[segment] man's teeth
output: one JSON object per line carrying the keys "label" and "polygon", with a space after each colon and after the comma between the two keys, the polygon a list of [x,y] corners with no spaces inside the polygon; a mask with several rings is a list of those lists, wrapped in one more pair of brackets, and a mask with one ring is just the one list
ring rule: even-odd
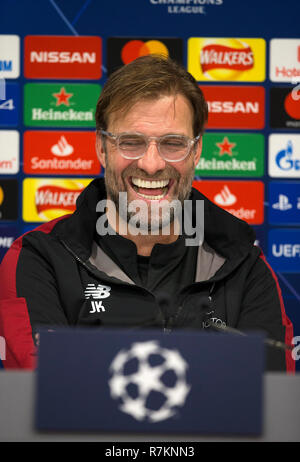
{"label": "man's teeth", "polygon": [[138,178],[132,178],[132,183],[136,186],[142,188],[162,188],[166,187],[169,183],[170,180],[150,181],[146,180],[142,180]]}
{"label": "man's teeth", "polygon": [[147,199],[154,200],[159,200],[163,198],[165,194],[153,196],[154,195],[147,195],[140,193],[139,194],[139,195]]}

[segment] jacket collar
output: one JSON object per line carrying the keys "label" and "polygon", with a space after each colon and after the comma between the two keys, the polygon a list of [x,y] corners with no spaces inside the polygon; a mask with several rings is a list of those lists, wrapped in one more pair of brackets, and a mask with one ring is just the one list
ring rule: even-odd
{"label": "jacket collar", "polygon": [[[254,243],[255,237],[254,231],[246,222],[235,217],[214,204],[197,190],[193,188],[191,194],[190,199],[194,202],[198,200],[204,200],[204,238],[208,245],[226,259],[226,263],[221,269],[222,274],[230,271],[249,255]],[[58,238],[64,241],[73,252],[85,262],[91,256],[96,224],[99,215],[96,211],[97,202],[106,198],[106,190],[103,178],[97,178],[91,182],[80,195],[77,200],[75,212],[64,220],[60,221],[56,226],[54,231]]]}

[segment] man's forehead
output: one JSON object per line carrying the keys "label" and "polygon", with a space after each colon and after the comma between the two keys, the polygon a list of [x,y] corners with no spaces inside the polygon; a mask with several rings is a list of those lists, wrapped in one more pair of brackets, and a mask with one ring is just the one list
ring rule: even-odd
{"label": "man's forehead", "polygon": [[155,119],[163,118],[161,111],[157,112],[153,111],[154,107],[159,105],[160,110],[163,110],[163,113],[167,115],[169,120],[174,120],[181,115],[183,107],[187,114],[190,113],[191,124],[192,123],[193,111],[191,104],[183,95],[179,94],[165,95],[163,94],[156,97],[148,98],[139,98],[137,101],[131,102],[116,110],[109,115],[107,126],[113,127],[122,124],[122,122],[127,122],[136,121],[136,117],[140,116],[145,117],[149,116]]}

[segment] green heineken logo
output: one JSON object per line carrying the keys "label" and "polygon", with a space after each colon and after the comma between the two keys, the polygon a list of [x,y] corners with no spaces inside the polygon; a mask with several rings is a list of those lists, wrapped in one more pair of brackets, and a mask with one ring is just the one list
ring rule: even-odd
{"label": "green heineken logo", "polygon": [[95,127],[95,112],[96,104],[100,94],[101,89],[100,85],[94,84],[67,84],[63,83],[49,84],[30,83],[25,84],[24,103],[24,122],[26,126],[55,127]]}
{"label": "green heineken logo", "polygon": [[204,177],[207,176],[222,176],[261,177],[264,173],[264,137],[260,134],[213,133],[206,133],[203,138],[203,150],[199,162],[196,167],[195,175]]}

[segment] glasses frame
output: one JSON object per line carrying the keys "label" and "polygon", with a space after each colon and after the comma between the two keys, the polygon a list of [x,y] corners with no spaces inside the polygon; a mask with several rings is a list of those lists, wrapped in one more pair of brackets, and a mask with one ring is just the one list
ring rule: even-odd
{"label": "glasses frame", "polygon": [[[137,132],[123,132],[119,134],[114,134],[101,129],[98,130],[101,134],[113,139],[115,141],[119,154],[124,158],[128,160],[137,160],[143,157],[147,151],[151,140],[155,140],[159,154],[161,158],[168,162],[173,163],[179,162],[187,158],[191,151],[192,147],[194,147],[201,138],[200,134],[196,137],[192,139],[184,135],[172,134],[168,135],[156,136],[146,136],[145,134]],[[169,136],[176,136],[185,138],[188,142],[188,146],[187,151],[185,155],[179,159],[174,160],[166,159],[162,154],[160,150],[160,140]],[[122,135],[138,135],[143,137],[146,142],[146,146],[145,151],[141,155],[133,157],[128,156],[123,153],[119,146],[119,140]]]}

